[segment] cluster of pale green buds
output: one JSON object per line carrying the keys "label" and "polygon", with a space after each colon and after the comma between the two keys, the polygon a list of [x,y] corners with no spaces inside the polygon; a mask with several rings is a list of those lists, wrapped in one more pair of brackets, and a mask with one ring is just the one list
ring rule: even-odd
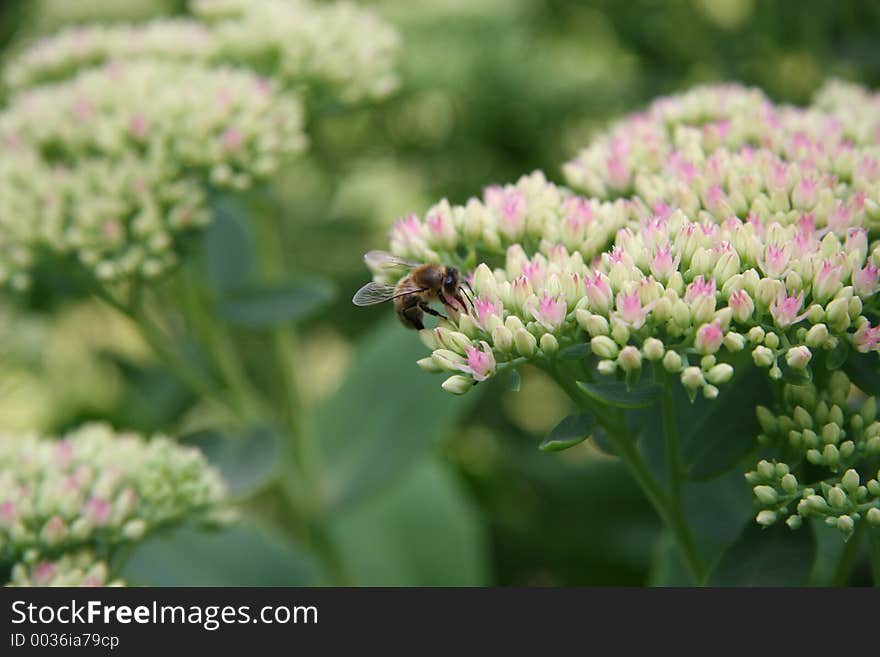
{"label": "cluster of pale green buds", "polygon": [[203,1],[192,3],[196,17],[159,19],[143,24],[86,25],[68,28],[53,36],[43,38],[10,59],[3,73],[3,83],[15,90],[65,78],[80,69],[110,62],[146,58],[252,67],[288,85],[307,83],[326,88],[334,99],[351,102],[385,97],[397,86],[395,64],[400,43],[399,34],[372,11],[349,2],[319,3],[308,0],[269,0],[236,3]]}
{"label": "cluster of pale green buds", "polygon": [[190,517],[207,522],[220,522],[229,514],[224,505],[226,485],[197,449],[180,446],[167,438],[158,436],[148,441],[134,434],[116,434],[106,425],[94,424],[85,426],[57,440],[26,436],[6,436],[0,439],[0,562],[12,564],[18,562],[35,563],[82,549],[95,549],[106,555],[116,546],[137,541],[158,527]]}
{"label": "cluster of pale green buds", "polygon": [[64,555],[54,560],[41,559],[36,550],[29,550],[21,561],[12,568],[8,586],[21,587],[84,587],[123,586],[122,580],[111,580],[109,567],[106,562],[96,560],[94,554],[87,549]]}
{"label": "cluster of pale green buds", "polygon": [[23,91],[0,113],[0,234],[0,282],[23,288],[43,252],[74,257],[104,282],[131,277],[153,278],[175,262],[179,237],[209,222],[206,185],[243,189],[276,171],[285,158],[305,147],[301,108],[296,96],[278,90],[271,81],[246,71],[167,61],[134,60],[82,71],[72,79]]}
{"label": "cluster of pale green buds", "polygon": [[784,389],[785,411],[777,415],[767,408],[759,405],[756,412],[763,431],[758,437],[760,443],[785,455],[785,462],[763,460],[745,477],[753,489],[756,501],[761,508],[756,518],[758,523],[767,526],[783,520],[792,529],[799,527],[805,518],[820,518],[849,537],[862,519],[873,525],[880,525],[880,472],[872,472],[880,460],[880,422],[877,417],[877,401],[875,397],[853,399],[849,378],[839,370],[832,374],[826,389],[818,390],[812,385],[786,385]]}

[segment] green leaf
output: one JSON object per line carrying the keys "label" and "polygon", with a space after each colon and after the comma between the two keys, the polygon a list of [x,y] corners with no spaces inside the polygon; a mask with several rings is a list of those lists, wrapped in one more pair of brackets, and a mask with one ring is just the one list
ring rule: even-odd
{"label": "green leaf", "polygon": [[363,586],[482,586],[488,583],[488,543],[485,527],[474,506],[448,467],[434,460],[425,460],[412,467],[406,475],[359,507],[336,517],[331,524],[331,535],[355,584]]}
{"label": "green leaf", "polygon": [[[106,352],[101,355],[115,365],[123,376],[124,384],[121,397],[111,416],[113,422],[140,432],[151,433],[164,430],[184,415],[197,400],[191,390],[176,377],[161,366],[140,363],[121,355]],[[194,367],[199,367],[201,363],[194,363]]]}
{"label": "green leaf", "polygon": [[540,445],[539,449],[543,451],[561,451],[581,443],[589,437],[595,423],[593,416],[588,413],[576,413],[566,417],[554,428]]}
{"label": "green leaf", "polygon": [[208,278],[214,290],[221,291],[246,285],[250,280],[255,270],[253,239],[247,217],[247,210],[242,201],[229,194],[219,194],[212,199],[213,212],[212,221],[204,232],[203,245]]}
{"label": "green leaf", "polygon": [[121,576],[129,585],[138,586],[311,586],[319,583],[319,571],[312,557],[302,550],[267,531],[251,525],[234,525],[217,531],[202,530],[187,526],[159,532],[136,546],[127,559],[121,571]]}
{"label": "green leaf", "polygon": [[827,353],[826,362],[827,369],[834,370],[843,366],[849,355],[849,346],[847,340],[843,339],[840,339],[832,350]]}
{"label": "green leaf", "polygon": [[577,344],[571,345],[559,351],[558,358],[565,360],[582,360],[589,356],[591,352],[589,344],[585,343],[581,343]]}
{"label": "green leaf", "polygon": [[863,354],[856,352],[852,352],[843,369],[854,384],[860,389],[867,394],[876,396],[880,396],[880,363],[876,354]]}
{"label": "green leaf", "polygon": [[266,328],[289,322],[300,321],[314,314],[328,304],[335,296],[335,288],[330,282],[320,279],[306,279],[282,283],[260,284],[251,284],[229,290],[221,296],[218,302],[218,315],[234,326],[252,329]]}
{"label": "green leaf", "polygon": [[604,453],[608,455],[614,456],[618,455],[613,443],[607,433],[598,425],[594,427],[592,435],[593,441],[597,448]]}
{"label": "green leaf", "polygon": [[594,399],[606,405],[622,408],[632,409],[650,406],[657,400],[660,390],[659,386],[653,383],[644,383],[629,389],[626,383],[613,380],[605,380],[592,383],[578,382],[578,386],[587,394]]}
{"label": "green leaf", "polygon": [[806,527],[800,530],[792,531],[782,524],[763,529],[754,523],[750,523],[736,542],[731,545],[722,556],[717,566],[710,575],[708,584],[712,586],[796,586],[805,584],[812,568],[816,551],[816,544],[813,533]]}
{"label": "green leaf", "polygon": [[244,430],[235,435],[212,430],[196,433],[182,439],[185,443],[199,448],[211,464],[218,468],[227,484],[231,495],[235,497],[244,497],[258,490],[273,480],[277,473],[279,461],[281,457],[281,446],[275,433],[267,427],[260,426]]}
{"label": "green leaf", "polygon": [[359,356],[338,392],[316,409],[314,423],[325,471],[325,488],[331,505],[338,509],[364,499],[406,472],[452,428],[487,388],[479,384],[464,396],[454,396],[442,390],[437,378],[425,375],[415,363],[426,351],[414,332],[389,321],[359,346]]}
{"label": "green leaf", "polygon": [[684,395],[677,393],[676,409],[683,454],[690,478],[696,480],[709,479],[732,468],[756,447],[756,437],[761,431],[755,415],[755,407],[769,398],[771,394],[767,374],[755,368],[740,367],[737,372],[745,372],[722,387],[718,398],[709,401],[701,397],[691,404],[684,400]]}

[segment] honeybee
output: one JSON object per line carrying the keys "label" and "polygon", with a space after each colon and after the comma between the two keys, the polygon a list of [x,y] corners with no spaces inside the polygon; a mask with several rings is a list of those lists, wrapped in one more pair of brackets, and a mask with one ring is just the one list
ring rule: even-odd
{"label": "honeybee", "polygon": [[446,319],[444,315],[428,305],[433,302],[439,302],[454,312],[469,311],[464,300],[473,301],[468,295],[469,286],[456,268],[433,263],[424,264],[400,258],[382,251],[370,251],[363,257],[370,269],[391,268],[409,269],[408,273],[395,285],[384,285],[373,282],[367,283],[356,292],[351,302],[358,306],[369,306],[393,300],[398,318],[405,327],[420,330],[424,328],[423,318],[425,313],[439,318]]}

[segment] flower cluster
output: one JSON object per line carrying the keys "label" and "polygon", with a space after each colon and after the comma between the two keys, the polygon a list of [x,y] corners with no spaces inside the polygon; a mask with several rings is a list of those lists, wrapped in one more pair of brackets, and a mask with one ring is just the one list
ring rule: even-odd
{"label": "flower cluster", "polygon": [[59,440],[47,440],[31,436],[3,438],[0,442],[0,563],[21,563],[16,572],[21,580],[52,580],[58,573],[82,571],[82,576],[104,581],[107,574],[101,565],[81,566],[83,557],[73,555],[81,550],[91,550],[106,559],[115,547],[138,540],[158,527],[192,516],[208,521],[223,519],[225,487],[217,472],[211,468],[197,449],[180,447],[165,437],[155,437],[148,442],[133,434],[115,434],[107,425],[85,425]]}
{"label": "flower cluster", "polygon": [[756,518],[758,523],[765,526],[784,521],[790,528],[798,528],[805,518],[820,518],[849,537],[863,518],[873,525],[880,525],[880,472],[874,470],[880,462],[880,422],[877,417],[877,399],[870,397],[853,402],[849,400],[850,382],[844,373],[838,371],[833,373],[827,389],[818,389],[812,385],[797,386],[786,385],[784,391],[784,407],[778,415],[762,405],[756,411],[763,430],[758,439],[765,447],[776,449],[781,457],[773,462],[762,460],[746,477],[761,508]]}
{"label": "flower cluster", "polygon": [[12,568],[10,581],[6,586],[27,587],[79,587],[122,586],[122,582],[118,580],[111,580],[108,565],[102,561],[96,561],[93,553],[87,550],[64,555],[54,560],[39,559],[34,552],[29,553],[24,561],[18,563]]}
{"label": "flower cluster", "polygon": [[134,60],[85,70],[69,80],[37,87],[18,94],[0,116],[0,141],[5,145],[0,158],[0,281],[20,288],[28,284],[28,274],[41,252],[73,255],[103,280],[155,276],[175,261],[175,238],[209,221],[205,195],[206,183],[240,189],[276,170],[284,157],[303,148],[302,114],[298,100],[263,78],[244,71],[165,61]]}
{"label": "flower cluster", "polygon": [[833,350],[875,351],[880,347],[880,333],[863,313],[880,288],[880,252],[869,254],[868,233],[854,220],[842,231],[846,237],[818,229],[808,216],[787,224],[733,216],[721,223],[689,219],[680,209],[651,213],[632,201],[599,202],[578,197],[547,182],[537,173],[512,186],[487,189],[483,201],[473,200],[458,208],[443,202],[429,210],[423,221],[413,215],[398,222],[390,235],[393,253],[427,261],[468,263],[468,257],[480,260],[469,280],[475,296],[472,310],[450,309],[451,322],[424,336],[434,355],[421,363],[427,370],[456,372],[445,388],[460,393],[499,370],[529,359],[552,358],[560,348],[588,342],[601,374],[638,373],[645,361],[654,361],[679,376],[688,393],[716,397],[719,385],[733,378],[732,355],[747,348],[755,365],[767,369],[771,378],[782,379],[785,369],[806,372],[816,352],[826,357]]}
{"label": "flower cluster", "polygon": [[853,214],[865,215],[872,221],[880,220],[880,169],[876,111],[877,101],[859,87],[831,83],[818,97],[816,106],[807,109],[774,105],[758,90],[733,85],[700,87],[679,96],[658,99],[646,111],[629,116],[596,139],[563,169],[568,183],[599,198],[634,194],[652,209],[670,206],[681,209],[690,216],[721,222],[732,216],[756,216],[766,221],[790,222],[807,213],[818,227],[840,230],[839,224],[850,224]]}
{"label": "flower cluster", "polygon": [[333,95],[346,102],[385,97],[398,85],[394,67],[399,45],[399,35],[372,11],[344,1],[326,5],[303,0],[272,0],[236,3],[203,0],[193,3],[197,18],[158,19],[144,24],[91,25],[68,28],[54,36],[43,38],[11,60],[4,71],[4,84],[15,90],[71,76],[80,69],[110,62],[144,58],[220,64],[248,65],[287,84],[316,83],[331,90]]}
{"label": "flower cluster", "polygon": [[323,4],[302,0],[264,0],[257,2],[238,0],[194,0],[194,12],[210,23],[215,52],[214,58],[223,61],[247,62],[258,67],[271,66],[271,73],[290,83],[311,82],[330,88],[344,102],[380,99],[388,95],[399,85],[394,68],[400,45],[400,35],[374,12],[346,1]]}

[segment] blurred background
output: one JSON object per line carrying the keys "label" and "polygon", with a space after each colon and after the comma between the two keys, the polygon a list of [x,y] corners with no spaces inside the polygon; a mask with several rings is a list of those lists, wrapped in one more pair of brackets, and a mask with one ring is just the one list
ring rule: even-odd
{"label": "blurred background", "polygon": [[[566,399],[537,371],[525,371],[518,393],[500,383],[454,401],[414,365],[424,348],[393,321],[391,308],[356,309],[350,295],[368,279],[361,257],[365,250],[383,247],[392,221],[409,212],[422,213],[441,197],[460,204],[490,183],[508,182],[537,168],[561,183],[560,167],[608,120],[646,104],[651,98],[706,81],[732,80],[761,86],[774,100],[805,104],[826,77],[838,76],[876,87],[880,81],[880,3],[867,1],[675,0],[587,1],[541,0],[387,0],[368,3],[401,32],[400,89],[381,103],[346,108],[317,104],[309,108],[310,154],[284,169],[273,183],[282,209],[284,240],[296,271],[333,280],[336,299],[300,326],[299,368],[304,405],[330,447],[345,453],[339,472],[354,468],[369,474],[347,489],[347,501],[328,523],[350,582],[361,584],[638,585],[665,580],[666,574],[654,564],[665,545],[658,520],[618,462],[587,443],[558,455],[541,453],[535,447],[567,410]],[[5,296],[0,310],[0,431],[10,433],[34,430],[55,434],[89,419],[106,419],[118,427],[183,436],[203,432],[206,413],[199,400],[157,362],[122,316],[64,289],[63,285],[36,288],[26,298]],[[142,20],[187,12],[186,2],[167,0],[4,0],[0,5],[0,60],[33,38],[69,24]],[[179,558],[182,546],[202,539],[180,534],[133,556],[129,579],[136,583],[228,583],[221,566],[196,573]],[[308,583],[315,567],[306,554],[295,568],[288,559],[272,573],[253,566],[232,583]],[[289,528],[271,490],[254,485],[245,512],[284,536]],[[251,538],[242,534],[228,540],[228,554],[249,550]],[[259,338],[242,337],[242,348],[260,352]]]}

